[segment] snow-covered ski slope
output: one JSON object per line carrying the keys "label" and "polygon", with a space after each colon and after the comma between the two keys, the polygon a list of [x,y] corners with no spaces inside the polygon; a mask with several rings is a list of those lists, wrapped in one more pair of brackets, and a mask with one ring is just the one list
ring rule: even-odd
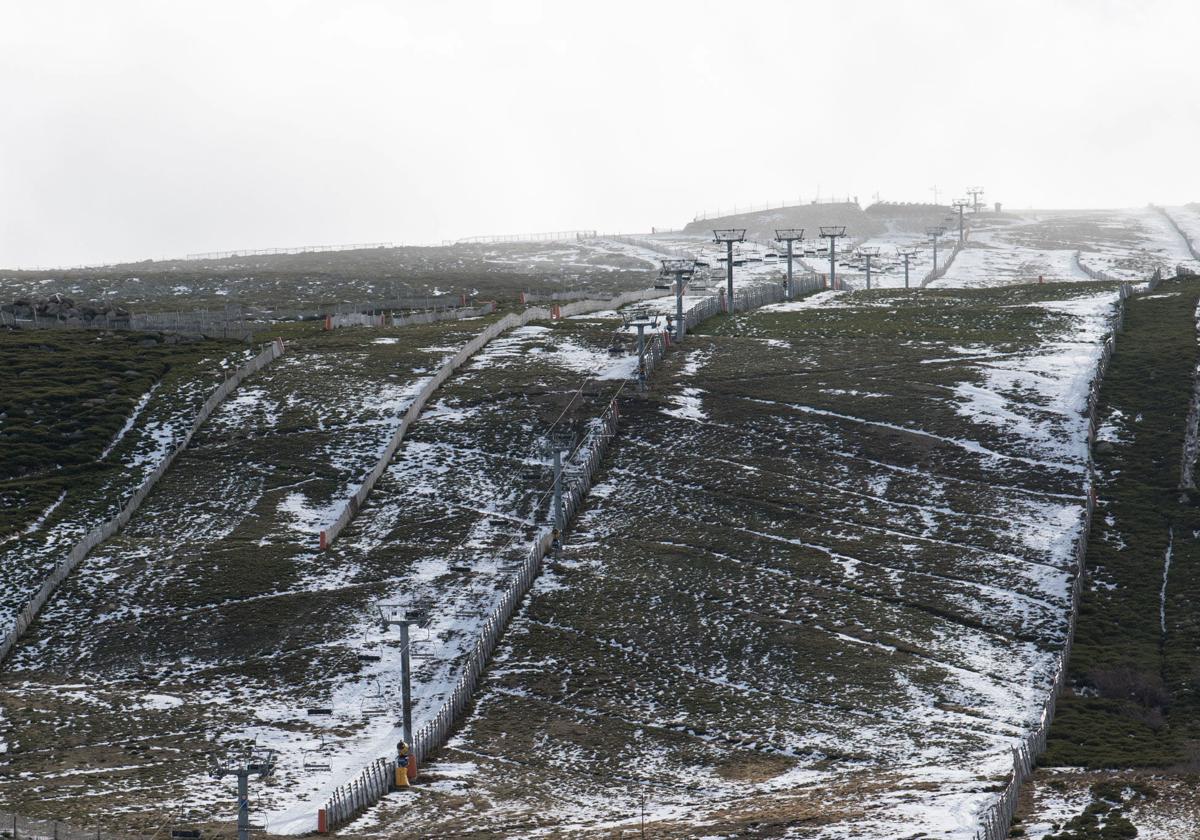
{"label": "snow-covered ski slope", "polygon": [[1047,281],[1089,279],[1075,260],[1075,253],[1079,251],[1079,261],[1089,268],[1123,280],[1134,281],[1144,280],[1158,270],[1170,277],[1177,265],[1197,266],[1183,241],[1159,210],[1147,209],[1083,213],[1075,211],[1031,214],[1009,224],[981,226],[973,232],[968,245],[958,256],[945,276],[934,284],[940,286],[980,286],[1019,282],[1036,282],[1040,276]]}
{"label": "snow-covered ski slope", "polygon": [[[329,552],[317,552],[316,528],[374,460],[424,376],[482,326],[482,321],[390,331],[349,329],[292,341],[288,362],[249,382],[214,418],[127,531],[98,549],[58,597],[6,668],[12,702],[53,708],[54,726],[88,725],[111,734],[151,733],[148,761],[135,767],[119,762],[88,776],[89,790],[104,790],[116,809],[133,806],[147,777],[154,780],[164,799],[195,814],[219,813],[224,791],[208,782],[195,755],[254,741],[281,753],[276,780],[257,802],[274,832],[310,832],[327,795],[397,741],[398,648],[377,630],[377,602],[425,603],[435,620],[417,634],[415,687],[418,726],[449,690],[514,560],[526,552],[536,524],[545,522],[548,454],[538,444],[551,428],[578,440],[635,370],[634,339],[612,311],[594,318],[523,327],[493,341],[440,391],[358,518]],[[0,788],[5,797],[72,797],[80,780],[59,779],[45,786]],[[101,765],[107,748],[82,737],[79,763]],[[47,733],[25,716],[14,714],[23,743],[35,743]],[[101,677],[63,683],[68,660]],[[310,708],[332,709],[332,716],[307,714]]]}
{"label": "snow-covered ski slope", "polygon": [[[569,543],[569,561],[543,579],[464,735],[431,771],[437,781],[418,802],[390,799],[364,833],[398,830],[398,807],[425,825],[484,825],[504,837],[558,824],[583,835],[625,825],[642,793],[663,830],[681,835],[758,812],[831,822],[828,837],[881,836],[923,813],[934,830],[963,837],[1045,694],[1049,664],[1065,627],[1069,550],[1081,507],[1082,399],[1114,292],[1054,285],[1024,290],[858,295],[826,293],[738,320],[733,333],[676,351],[648,401],[631,403],[632,424]],[[434,618],[415,643],[417,726],[453,683],[466,646],[537,521],[545,522],[546,454],[536,446],[556,420],[579,436],[631,370],[632,336],[610,312],[504,336],[449,381],[333,552],[317,553],[312,530],[369,466],[421,378],[479,327],[480,321],[385,332],[345,329],[321,353],[294,346],[277,369],[233,398],[128,531],[81,568],[0,676],[6,726],[0,801],[70,818],[101,799],[117,824],[135,825],[146,804],[201,819],[231,816],[230,790],[205,779],[205,756],[254,739],[281,751],[278,776],[255,792],[255,811],[274,831],[308,831],[324,795],[366,763],[390,753],[398,737],[396,640],[376,630],[374,604],[420,602]],[[1179,240],[1096,225],[1064,235],[1058,213],[978,221],[971,237],[1001,256],[959,279],[968,288],[1029,281],[1033,262],[1082,253],[1159,254],[1126,267],[1137,280],[1178,254]],[[737,284],[778,281],[785,266],[770,243],[745,244]],[[721,282],[717,245],[672,233],[651,242],[697,252],[717,270],[709,289]],[[647,265],[664,254],[635,244],[595,242],[588,247]],[[64,772],[52,751],[68,748],[87,776]],[[892,228],[873,239],[885,250],[914,236]],[[1154,217],[1133,211],[1113,217],[1138,232]],[[609,775],[596,768],[636,754],[630,767]],[[897,266],[883,267],[884,286],[903,284]],[[862,275],[850,256],[841,274]],[[674,311],[669,297],[646,308]]]}
{"label": "snow-covered ski slope", "polygon": [[38,512],[20,532],[0,544],[0,626],[0,634],[12,628],[17,616],[57,564],[85,534],[115,516],[126,501],[186,435],[203,403],[233,369],[250,358],[254,353],[225,347],[218,355],[172,369],[147,389],[95,461],[108,467],[98,492],[86,493],[69,485],[51,506]]}
{"label": "snow-covered ski slope", "polygon": [[1083,514],[1086,423],[1080,412],[1116,300],[1116,291],[1058,286],[922,298],[826,294],[739,318],[726,337],[699,337],[671,357],[654,396],[630,403],[609,465],[568,541],[567,560],[543,577],[501,649],[476,708],[419,793],[390,796],[357,833],[472,831],[493,836],[609,836],[641,827],[656,837],[726,836],[753,825],[794,837],[891,838],[923,832],[946,838],[972,838],[978,815],[1011,766],[1011,748],[1039,715],[1064,636],[1075,541]]}
{"label": "snow-covered ski slope", "polygon": [[[1148,208],[1080,211],[1023,211],[966,215],[967,242],[945,275],[932,284],[944,287],[981,287],[1035,282],[1084,281],[1091,279],[1079,263],[1094,271],[1132,282],[1144,281],[1158,269],[1170,277],[1178,264],[1200,270],[1183,240],[1160,209]],[[837,270],[857,288],[864,284],[865,261],[857,251],[861,248],[879,249],[872,261],[872,286],[880,288],[899,288],[904,286],[904,269],[897,249],[915,248],[918,252],[910,258],[910,284],[915,288],[934,267],[931,240],[924,230],[889,220],[884,231],[865,235],[848,226],[846,239],[839,240]],[[779,278],[786,270],[783,245],[765,240],[739,245],[738,254],[752,260],[739,270],[763,278]],[[705,237],[664,234],[646,238],[660,245],[693,252],[711,264],[718,274],[725,270],[715,260],[725,252]],[[796,248],[796,253],[808,252],[794,269],[828,273],[828,256],[815,229]],[[943,267],[958,237],[956,215],[941,219],[945,229],[938,246],[938,266]],[[1167,208],[1181,225],[1193,224],[1200,235],[1200,214],[1194,208]]]}
{"label": "snow-covered ski slope", "polygon": [[[129,767],[96,757],[110,749],[85,733],[104,731],[154,743],[143,771],[179,784],[204,768],[189,759],[185,777],[162,758],[183,755],[180,743],[197,750],[219,749],[209,722],[229,727],[225,712],[248,713],[237,700],[264,691],[295,711],[311,675],[304,644],[322,645],[343,616],[337,596],[355,592],[355,574],[318,553],[317,532],[375,462],[422,381],[486,323],[483,319],[393,330],[350,329],[321,334],[314,325],[278,364],[247,381],[211,418],[125,530],[96,549],[64,585],[4,667],[7,700],[56,710],[56,721],[90,720],[82,730],[77,762],[101,770],[86,781],[109,790],[116,808],[127,794],[135,802],[140,781],[127,788]],[[3,796],[17,803],[39,788],[0,783]],[[202,802],[225,798],[209,784],[195,784]],[[61,779],[69,798],[80,780]],[[323,611],[316,608],[320,592],[332,593]],[[149,696],[145,719],[134,713]]]}
{"label": "snow-covered ski slope", "polygon": [[[447,698],[486,618],[548,513],[548,454],[539,445],[548,427],[577,441],[634,369],[628,346],[615,358],[606,352],[620,321],[601,319],[522,327],[495,340],[439,391],[437,399],[415,427],[365,508],[328,555],[339,567],[355,569],[370,599],[346,617],[346,625],[329,656],[328,677],[320,681],[312,703],[332,705],[335,718],[313,728],[304,748],[318,751],[331,763],[328,771],[305,771],[288,728],[252,727],[233,734],[276,746],[283,751],[282,775],[304,781],[288,796],[272,795],[266,820],[273,832],[300,833],[315,829],[316,812],[335,789],[373,759],[391,753],[402,734],[397,714],[400,650],[396,633],[381,633],[373,605],[378,602],[422,606],[433,617],[429,626],[414,631],[414,725],[419,728]],[[285,704],[278,708],[260,707],[259,718],[270,722],[293,719],[296,709]],[[380,659],[364,663],[354,662],[357,652]],[[353,737],[336,737],[331,730],[354,731]],[[387,714],[372,715],[381,706]]]}

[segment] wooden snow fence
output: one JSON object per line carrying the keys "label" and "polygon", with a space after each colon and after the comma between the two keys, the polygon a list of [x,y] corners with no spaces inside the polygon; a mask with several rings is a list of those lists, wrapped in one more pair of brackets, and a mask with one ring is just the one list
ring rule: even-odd
{"label": "wooden snow fence", "polygon": [[970,229],[965,227],[962,241],[956,241],[942,266],[935,270],[930,271],[919,284],[920,288],[925,288],[931,283],[945,276],[957,256],[965,247],[970,235]]}
{"label": "wooden snow fence", "polygon": [[380,327],[403,327],[421,324],[427,324],[450,320],[460,320],[480,317],[494,313],[497,303],[489,301],[477,307],[472,307],[432,310],[404,315],[388,314],[384,311],[356,312],[327,315],[324,320],[325,329],[355,326]]}
{"label": "wooden snow fence", "polygon": [[344,502],[336,518],[318,534],[318,544],[321,549],[327,549],[342,531],[354,518],[394,457],[412,424],[417,421],[428,402],[442,384],[476,353],[501,334],[513,328],[523,326],[535,320],[550,320],[618,308],[627,304],[662,296],[661,290],[648,289],[625,293],[606,301],[580,301],[548,309],[539,307],[530,308],[519,314],[510,313],[486,328],[443,365],[418,393],[379,458],[353,495]]}
{"label": "wooden snow fence", "polygon": [[187,446],[196,432],[223,401],[249,376],[267,366],[284,353],[283,341],[278,339],[269,343],[260,353],[233,372],[206,400],[183,439],[169,452],[113,517],[85,534],[57,563],[39,589],[18,613],[15,622],[0,638],[0,663],[6,657],[59,586],[79,564],[93,548],[116,533],[126,525],[176,458]]}
{"label": "wooden snow fence", "polygon": [[1032,773],[1037,759],[1046,749],[1048,731],[1055,715],[1057,698],[1066,686],[1068,665],[1073,645],[1084,577],[1086,551],[1095,502],[1094,489],[1094,464],[1091,452],[1098,424],[1097,413],[1101,384],[1115,348],[1116,335],[1123,327],[1126,301],[1133,293],[1131,284],[1122,283],[1119,288],[1119,300],[1111,331],[1104,341],[1101,357],[1091,384],[1084,413],[1088,419],[1088,437],[1089,451],[1085,483],[1086,503],[1080,532],[1076,542],[1075,573],[1072,583],[1067,637],[1064,647],[1057,657],[1055,676],[1036,725],[1013,749],[1013,766],[998,799],[980,814],[980,826],[975,835],[976,840],[1003,840],[1007,839],[1016,812],[1021,785]]}

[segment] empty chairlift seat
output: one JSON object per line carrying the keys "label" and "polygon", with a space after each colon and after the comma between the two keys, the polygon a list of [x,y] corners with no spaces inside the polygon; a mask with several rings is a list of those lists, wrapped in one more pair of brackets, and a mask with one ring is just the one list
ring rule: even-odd
{"label": "empty chairlift seat", "polygon": [[378,680],[372,680],[369,684],[368,689],[361,698],[360,705],[360,713],[365,718],[374,718],[388,715],[391,711],[388,705],[388,697],[384,692]]}

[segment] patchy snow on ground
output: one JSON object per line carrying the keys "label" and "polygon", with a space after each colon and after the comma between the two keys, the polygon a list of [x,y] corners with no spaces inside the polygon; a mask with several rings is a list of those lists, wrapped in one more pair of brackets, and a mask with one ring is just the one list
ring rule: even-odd
{"label": "patchy snow on ground", "polygon": [[1086,462],[1088,450],[1087,429],[1079,424],[1064,423],[1063,418],[1077,416],[1085,409],[1091,383],[1094,378],[1105,335],[1111,330],[1118,297],[1114,291],[1069,300],[1041,302],[1039,306],[1067,315],[1072,321],[1063,332],[1068,341],[1048,341],[1030,351],[982,361],[976,366],[982,378],[981,385],[959,384],[954,387],[959,413],[970,420],[994,425],[1008,433],[1021,436],[1042,456],[1076,464],[1081,469]]}
{"label": "patchy snow on ground", "polygon": [[137,402],[123,426],[101,453],[99,460],[105,459],[116,447],[132,428],[155,392],[160,386],[162,382],[156,382]]}
{"label": "patchy snow on ground", "polygon": [[249,348],[201,362],[198,370],[159,381],[143,395],[101,455],[112,469],[105,472],[102,485],[96,493],[74,494],[69,487],[24,530],[0,544],[0,590],[11,595],[0,603],[0,632],[4,632],[53,568],[83,535],[113,516],[169,454],[179,446],[191,428],[202,404],[223,380],[226,371],[237,367],[256,353],[257,349]]}
{"label": "patchy snow on ground", "polygon": [[702,394],[704,393],[701,389],[688,387],[683,389],[680,393],[668,395],[675,407],[663,410],[665,414],[685,420],[702,421],[709,419],[702,407]]}
{"label": "patchy snow on ground", "polygon": [[[1026,837],[1039,839],[1060,828],[1068,820],[1082,813],[1092,799],[1087,786],[1063,785],[1063,791],[1056,790],[1054,786],[1039,783],[1034,789],[1035,797],[1034,811],[1037,815],[1037,821],[1023,825]],[[1077,772],[1069,769],[1048,771],[1068,779]]]}
{"label": "patchy snow on ground", "polygon": [[[797,536],[768,519],[738,528],[764,555],[801,549],[831,599],[862,587],[861,616],[828,615],[822,603],[757,604],[829,646],[831,664],[848,649],[869,650],[874,666],[920,655],[937,690],[895,667],[867,688],[894,693],[896,707],[864,710],[854,676],[822,662],[821,686],[777,679],[769,654],[744,674],[735,660],[680,667],[676,676],[750,702],[775,695],[789,715],[802,707],[813,725],[807,729],[782,718],[747,731],[798,764],[763,782],[727,781],[701,760],[677,763],[662,750],[646,747],[640,761],[671,784],[646,793],[651,818],[683,820],[747,797],[878,777],[880,765],[856,767],[848,756],[838,773],[803,765],[865,743],[899,780],[891,790],[862,795],[862,820],[824,829],[823,837],[892,837],[901,832],[967,838],[1043,698],[1053,660],[1044,647],[1006,637],[986,622],[1012,620],[1052,637],[1063,615],[1081,499],[1067,495],[981,485],[955,495],[957,479],[856,455],[826,472],[811,472],[789,452],[770,452],[791,490],[807,487],[824,515],[822,534]],[[422,418],[431,433],[407,441],[335,555],[316,555],[310,539],[373,463],[431,367],[370,375],[339,389],[337,365],[286,360],[233,395],[204,430],[212,448],[281,434],[287,413],[310,398],[305,380],[320,380],[322,402],[299,457],[317,454],[337,486],[333,497],[310,493],[315,473],[271,484],[272,465],[249,477],[192,465],[174,507],[138,520],[122,549],[98,553],[86,590],[47,613],[47,621],[79,633],[152,614],[163,606],[129,599],[85,623],[70,606],[102,595],[124,564],[153,561],[170,574],[182,551],[197,551],[261,517],[255,536],[267,543],[294,541],[295,592],[312,594],[371,585],[373,599],[435,598],[435,618],[414,638],[414,696],[418,727],[447,697],[485,616],[546,512],[545,500],[530,501],[546,459],[528,442],[546,423],[528,394],[569,392],[585,378],[616,382],[636,374],[628,329],[622,333],[623,356],[573,337],[565,326],[528,325],[498,337],[461,369],[459,385],[505,373],[505,392],[521,395],[511,406],[438,398]],[[960,434],[874,416],[884,384],[814,388],[812,397],[857,401],[844,411],[747,397],[779,414],[779,440],[800,424],[819,430],[824,451],[880,431],[956,453],[988,469],[1050,468],[1083,474],[1087,427],[1080,414],[1116,297],[1107,292],[1036,304],[1059,324],[1039,345],[997,355],[985,347],[945,345],[922,363],[958,365],[972,375],[944,389],[944,399],[971,428]],[[400,734],[395,716],[400,652],[394,632],[381,632],[369,610],[320,647],[369,658],[352,674],[321,684],[329,718],[300,718],[301,690],[246,692],[255,720],[229,731],[222,743],[251,739],[280,750],[279,782],[261,795],[269,829],[285,834],[310,831],[323,798],[372,760],[391,753]],[[713,421],[717,388],[704,385],[720,351],[685,349],[676,385],[657,418],[715,444],[695,452],[648,449],[638,456],[674,465],[701,464],[747,476],[747,493],[772,478],[753,443]],[[1024,219],[975,234],[943,284],[984,285],[1035,278],[1082,280],[1071,249],[1058,240],[1030,244],[1039,220]],[[127,464],[152,465],[187,425],[154,412],[153,389],[109,448]],[[894,616],[895,602],[933,590],[941,606],[977,619],[919,634],[900,621],[881,636],[869,619]],[[630,809],[585,786],[557,810],[564,825],[634,827]],[[616,465],[590,496],[600,512],[641,491],[644,510],[660,505],[664,488],[647,486],[644,473]],[[141,694],[137,707],[150,712],[230,704],[231,698],[212,688],[187,698],[165,690]],[[764,245],[751,243],[741,253],[759,255],[735,272],[738,286],[776,281],[784,269]],[[825,291],[763,310],[772,314],[851,305],[843,292]],[[438,768],[446,791],[472,787],[482,765],[463,762]],[[724,556],[745,584],[783,577],[784,570]],[[730,603],[696,618],[714,638],[727,630],[743,605]],[[669,692],[647,700],[647,720],[666,730],[673,720],[659,710],[676,700]],[[682,512],[703,522],[721,521],[722,512],[698,494]],[[198,773],[183,804],[210,806],[216,796]],[[956,504],[992,492],[1001,508],[963,513]],[[596,512],[580,531],[598,546],[611,534]],[[536,583],[542,595],[567,589],[570,575],[548,573]],[[396,556],[399,541],[429,542],[405,556],[403,569],[377,565]],[[789,353],[789,341],[754,338],[753,353]],[[675,300],[667,296],[639,306],[661,315],[674,314]],[[814,699],[826,679],[837,688],[837,704]],[[920,567],[918,559],[935,546],[945,566]],[[711,294],[700,281],[685,298],[685,309]],[[631,660],[642,654],[634,643],[612,645]],[[406,526],[448,523],[406,538]],[[713,260],[716,248],[692,240],[698,254]],[[1115,441],[1125,417],[1105,420]],[[569,572],[593,571],[583,560],[563,566]],[[564,766],[583,760],[561,746]],[[890,267],[878,275],[892,285],[900,282]],[[624,311],[587,315],[617,322]],[[45,651],[27,650],[23,668]],[[441,357],[457,346],[425,348]],[[971,432],[1001,433],[981,443]],[[728,437],[747,448],[728,453]]]}
{"label": "patchy snow on ground", "polygon": [[848,293],[841,290],[826,290],[809,295],[793,301],[768,305],[762,308],[761,312],[794,312],[817,308],[824,308],[837,304],[838,298]]}
{"label": "patchy snow on ground", "polygon": [[[413,700],[417,727],[431,718],[450,695],[482,624],[514,572],[513,561],[525,553],[549,509],[545,497],[534,504],[536,516],[530,516],[530,477],[545,469],[547,453],[515,446],[513,441],[538,430],[518,418],[537,407],[519,388],[511,399],[460,405],[454,397],[498,376],[524,378],[530,387],[576,388],[588,380],[621,380],[634,373],[635,356],[610,357],[606,346],[591,346],[571,330],[533,324],[502,335],[467,363],[428,409],[387,470],[370,501],[336,546],[342,569],[325,581],[310,577],[305,587],[346,586],[372,557],[392,552],[388,537],[412,518],[454,519],[452,544],[411,544],[406,562],[391,570],[382,600],[404,602],[423,597],[437,603],[428,627],[413,631]],[[396,712],[400,688],[400,651],[396,632],[380,632],[374,615],[365,615],[340,638],[329,643],[369,660],[361,662],[353,677],[329,680],[319,703],[333,708],[333,717],[308,721],[302,736],[289,725],[297,714],[293,698],[264,697],[255,707],[257,723],[231,729],[230,739],[251,740],[279,751],[278,777],[283,782],[264,796],[261,806],[269,830],[286,835],[313,831],[317,812],[331,793],[380,756],[390,756],[402,734]],[[281,497],[279,518],[310,523],[321,516],[297,489]],[[502,432],[495,443],[478,439],[475,432],[488,419]],[[577,453],[567,464],[582,462],[587,452]],[[494,449],[501,441],[510,447],[503,455]]]}
{"label": "patchy snow on ground", "polygon": [[552,350],[547,353],[547,358],[560,366],[596,379],[609,380],[630,379],[636,375],[637,367],[636,354],[613,357],[606,352],[589,348],[568,339],[563,339],[556,342]]}
{"label": "patchy snow on ground", "polygon": [[277,511],[283,520],[289,522],[294,530],[309,536],[317,533],[335,519],[340,511],[342,503],[340,499],[328,505],[314,507],[303,492],[295,491],[282,496],[277,506]]}

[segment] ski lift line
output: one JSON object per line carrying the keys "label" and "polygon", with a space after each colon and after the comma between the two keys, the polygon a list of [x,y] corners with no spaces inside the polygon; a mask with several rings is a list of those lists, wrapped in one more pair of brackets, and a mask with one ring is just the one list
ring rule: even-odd
{"label": "ski lift line", "polygon": [[[525,536],[514,534],[499,548],[492,552],[497,556],[503,555],[513,547],[519,537],[523,538]],[[542,492],[536,499],[533,506],[533,510],[539,510],[543,504],[548,500],[553,493],[553,485]],[[609,412],[629,381],[624,379],[602,413],[602,415]],[[577,454],[591,436],[584,436],[571,451],[566,460],[570,460]],[[459,548],[463,548],[461,542]]]}
{"label": "ski lift line", "polygon": [[[533,510],[539,510],[542,504],[548,500],[553,493],[553,485],[538,496],[534,503]],[[613,406],[628,382],[624,379],[602,414],[607,413]],[[569,453],[567,460],[572,459],[581,449],[584,444],[589,440],[591,436],[584,436]],[[518,536],[514,534],[495,554],[501,554],[512,548]]]}
{"label": "ski lift line", "polygon": [[[567,460],[572,460],[582,449],[584,445],[597,439],[597,434],[609,435],[613,432],[599,432],[594,426],[590,434],[585,435],[571,447]],[[609,400],[601,416],[611,416],[617,402],[629,380],[622,380]],[[592,377],[588,375],[583,381],[568,406],[560,415],[547,433],[559,424],[576,399],[582,395],[583,388]],[[514,544],[519,537],[524,538],[525,534],[513,534],[495,554],[500,555],[506,553]],[[553,486],[537,496],[534,506],[534,510],[539,510],[544,502],[553,492]],[[464,546],[465,539],[459,542],[459,550]]]}
{"label": "ski lift line", "polygon": [[[593,708],[570,704],[546,698],[538,698],[543,703],[588,717],[611,721],[617,721],[633,728],[657,730],[667,733],[677,733],[680,727],[665,725],[661,722],[645,721]],[[724,730],[720,732],[711,732],[709,736],[714,740],[745,749],[748,741],[764,742],[762,737],[750,737],[749,733],[736,730]],[[495,693],[513,697],[523,696],[511,689],[497,685],[491,688]],[[693,785],[667,782],[662,782],[658,786],[668,789],[678,788],[688,790],[694,790]],[[769,750],[756,749],[755,752],[764,752],[768,754],[788,754],[790,749],[780,746],[774,746]],[[544,622],[534,622],[555,629],[569,629],[559,625],[548,625]],[[531,765],[518,759],[507,759],[510,763]],[[573,771],[563,767],[565,772],[584,775],[586,771]],[[458,751],[466,753],[473,752],[457,747]],[[931,659],[936,664],[945,664],[940,661]],[[618,774],[611,778],[621,778]],[[497,757],[497,761],[506,761]],[[787,695],[779,695],[785,699]]]}
{"label": "ski lift line", "polygon": [[[557,417],[543,433],[544,438],[552,433],[574,405],[576,400],[581,397],[588,382],[592,381],[595,377],[589,374],[583,378],[578,388],[573,392],[570,400]],[[614,342],[621,333],[623,327],[614,329],[612,333],[612,338]],[[506,489],[513,484],[518,483],[516,477],[501,489]],[[600,372],[601,365],[594,365],[594,372]],[[623,383],[619,391],[623,388]]]}
{"label": "ski lift line", "polygon": [[[556,419],[542,434],[547,438],[558,426],[583,393],[588,382],[596,378],[590,373],[585,376],[567,404]],[[534,502],[532,509],[535,512],[540,509],[541,505],[553,492],[553,485]],[[627,380],[623,380],[603,411],[608,411],[624,389]],[[508,482],[500,487],[501,492],[519,485],[520,477],[514,475]],[[580,440],[567,456],[566,462],[575,457],[587,436]],[[516,534],[495,553],[500,554],[511,548],[516,539]],[[464,548],[468,537],[464,536],[453,550],[460,551]],[[612,331],[612,341],[616,340],[623,330],[623,326]],[[597,363],[593,368],[593,373],[598,373],[603,365]],[[526,490],[522,495],[522,502],[527,498],[530,491]],[[493,517],[484,515],[485,520]]]}
{"label": "ski lift line", "polygon": [[[536,521],[527,519],[519,515],[496,511],[490,511],[461,503],[443,501],[444,506],[453,508],[457,511],[466,511],[481,515],[489,519],[500,519],[512,524],[536,528],[538,524]],[[438,519],[445,520],[453,518],[453,513]],[[464,545],[460,544],[457,548],[462,549]]]}
{"label": "ski lift line", "polygon": [[[240,598],[227,599],[219,602],[181,609],[169,609],[158,612],[148,612],[140,614],[139,619],[149,617],[185,617],[233,606],[239,606],[249,603],[275,598],[281,598],[299,595],[312,595],[314,590],[310,589],[295,589],[291,590],[283,590]],[[337,591],[341,592],[357,589],[363,589],[386,584],[388,582],[380,580],[345,584],[338,587]]]}
{"label": "ski lift line", "polygon": [[[595,771],[575,770],[567,766],[538,763],[506,756],[499,756],[477,750],[467,749],[460,745],[455,745],[454,751],[478,759],[504,764],[520,766],[542,771],[551,770],[564,775],[587,778],[594,782],[595,778]],[[645,780],[647,784],[668,791],[695,792],[694,784],[690,783]],[[617,718],[623,722],[651,729],[656,728],[672,731],[667,727],[649,722],[636,725],[624,718]],[[614,716],[579,708],[580,713],[590,716],[610,718]],[[766,795],[761,792],[720,801],[721,802]],[[444,834],[440,836],[477,836],[478,829],[466,834]],[[631,777],[614,774],[608,778],[628,781]],[[542,701],[566,709],[575,709],[550,701]],[[496,688],[497,693],[508,693],[501,689]],[[527,829],[527,822],[519,826]],[[577,804],[577,800],[572,798],[571,802]]]}
{"label": "ski lift line", "polygon": [[[546,437],[554,430],[566,414],[573,404],[575,398],[582,395],[583,390],[587,383],[595,377],[589,375],[584,378],[568,406],[563,409],[559,416],[545,432]],[[613,329],[612,336],[614,342],[621,333],[624,327]],[[600,365],[595,365],[594,370],[598,373],[600,369]]]}

